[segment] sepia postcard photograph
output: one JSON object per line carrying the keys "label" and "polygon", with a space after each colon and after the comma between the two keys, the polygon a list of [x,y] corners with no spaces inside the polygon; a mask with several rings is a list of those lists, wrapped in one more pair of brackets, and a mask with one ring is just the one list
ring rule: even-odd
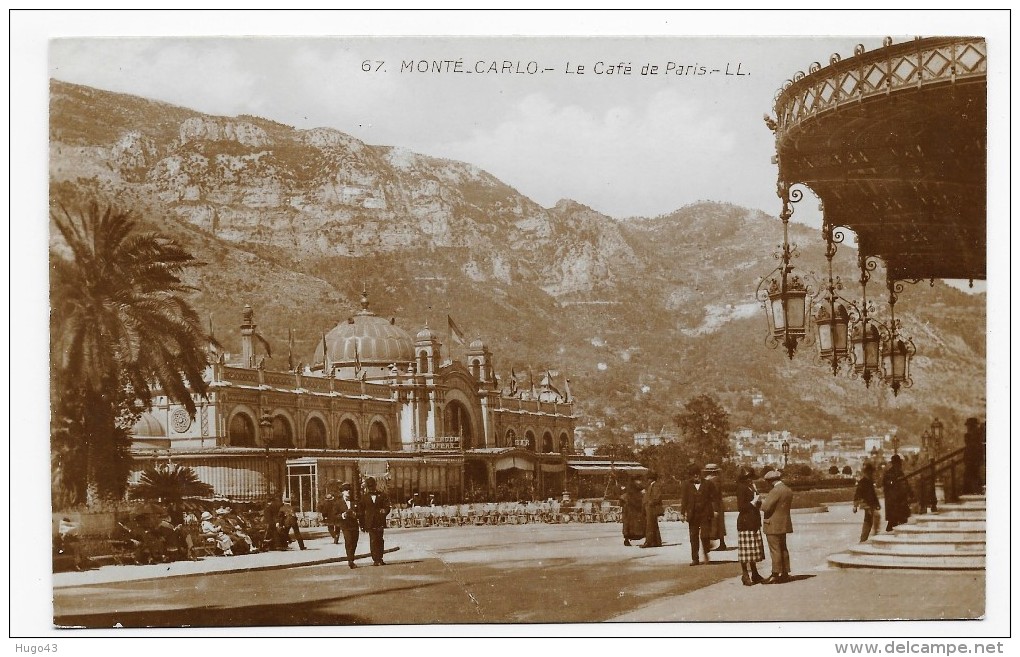
{"label": "sepia postcard photograph", "polygon": [[[11,636],[25,652],[55,652],[62,642],[103,638],[115,654],[153,637],[672,637],[737,648],[741,639],[803,638],[813,653],[1002,653],[1010,622],[1008,352],[1008,242],[1008,10],[977,12],[609,12],[313,11],[15,12],[10,26],[37,66],[12,65],[12,106],[33,104],[31,129],[11,142],[33,156],[11,179],[11,306],[31,309],[24,370],[39,374],[11,400],[30,412],[31,455],[11,455],[11,513],[29,491],[33,541],[11,548]],[[41,599],[15,612],[14,590],[23,585]],[[15,248],[18,224],[31,225],[31,240]]]}

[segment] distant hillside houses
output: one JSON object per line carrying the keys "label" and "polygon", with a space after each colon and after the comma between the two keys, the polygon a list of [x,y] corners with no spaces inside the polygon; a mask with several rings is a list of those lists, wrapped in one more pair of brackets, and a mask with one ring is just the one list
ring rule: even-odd
{"label": "distant hillside houses", "polygon": [[641,448],[656,445],[661,445],[669,442],[673,442],[679,440],[679,433],[668,431],[660,431],[658,432],[641,432],[633,434],[634,444],[635,448]]}

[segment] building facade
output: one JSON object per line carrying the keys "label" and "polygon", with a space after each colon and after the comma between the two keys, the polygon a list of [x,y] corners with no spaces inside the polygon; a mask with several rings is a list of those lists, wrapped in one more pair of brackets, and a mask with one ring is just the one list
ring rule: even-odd
{"label": "building facade", "polygon": [[182,407],[157,394],[153,408],[134,426],[132,448],[137,476],[149,464],[169,461],[190,466],[223,497],[252,501],[281,490],[305,511],[314,510],[327,489],[344,481],[357,483],[370,474],[386,486],[397,501],[411,498],[415,493],[442,503],[487,499],[543,499],[560,496],[566,488],[574,441],[573,401],[556,387],[548,372],[537,387],[519,391],[515,381],[502,388],[495,374],[492,352],[481,339],[467,345],[464,363],[446,358],[439,338],[427,325],[414,336],[370,310],[367,293],[362,293],[361,310],[326,333],[313,354],[311,366],[296,365],[292,371],[269,371],[257,356],[258,335],[252,308],[242,310],[240,358],[215,357],[208,371],[209,396],[196,400],[198,411],[194,418]]}

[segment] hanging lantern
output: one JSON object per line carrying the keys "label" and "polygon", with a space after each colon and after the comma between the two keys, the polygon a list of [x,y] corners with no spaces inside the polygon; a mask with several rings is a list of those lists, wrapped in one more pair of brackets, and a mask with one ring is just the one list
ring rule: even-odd
{"label": "hanging lantern", "polygon": [[909,387],[913,384],[910,375],[910,362],[916,351],[912,340],[901,335],[901,322],[896,318],[895,309],[899,293],[903,290],[902,282],[891,279],[887,279],[889,294],[890,321],[887,335],[888,339],[883,341],[882,350],[882,380],[889,385],[895,397],[901,387]]}
{"label": "hanging lantern", "polygon": [[[834,374],[838,371],[839,363],[848,356],[849,322],[849,314],[843,303],[831,303],[819,305],[815,320],[818,336],[819,354],[822,359],[831,362]],[[830,305],[834,310],[830,310]]]}
{"label": "hanging lantern", "polygon": [[916,350],[911,340],[905,340],[895,337],[883,343],[882,354],[882,360],[883,380],[891,386],[895,397],[901,387],[909,387],[913,384],[910,375],[910,362]]}
{"label": "hanging lantern", "polygon": [[807,334],[807,288],[797,275],[789,276],[788,272],[784,271],[781,280],[772,279],[768,293],[769,305],[771,312],[767,314],[771,321],[771,331],[773,338],[787,349],[790,359],[794,355],[797,345]]}
{"label": "hanging lantern", "polygon": [[872,376],[880,371],[880,347],[881,337],[878,327],[873,323],[866,323],[862,322],[855,325],[851,339],[854,362],[853,367],[855,373],[863,378],[867,387],[869,387]]}
{"label": "hanging lantern", "polygon": [[799,201],[804,194],[798,190],[790,190],[789,184],[779,183],[778,192],[783,201],[783,209],[780,215],[783,225],[783,243],[779,246],[780,251],[774,255],[783,263],[772,272],[777,275],[770,279],[764,278],[760,280],[756,295],[765,310],[769,331],[767,343],[774,348],[782,344],[791,360],[795,354],[798,344],[806,339],[811,340],[807,325],[811,315],[809,310],[808,299],[811,290],[801,277],[792,273],[791,259],[796,256],[796,246],[790,244],[788,230],[789,219],[793,212],[791,204]]}

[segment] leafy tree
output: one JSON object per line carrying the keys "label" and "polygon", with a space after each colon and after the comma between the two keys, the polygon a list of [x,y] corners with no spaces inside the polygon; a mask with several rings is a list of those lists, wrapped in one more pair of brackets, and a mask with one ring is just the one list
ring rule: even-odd
{"label": "leafy tree", "polygon": [[715,397],[703,393],[687,402],[683,411],[675,416],[674,420],[682,435],[691,460],[702,466],[710,462],[721,463],[732,455],[729,437],[730,427],[728,414]]}
{"label": "leafy tree", "polygon": [[200,480],[197,474],[192,468],[178,465],[164,465],[158,464],[147,468],[141,473],[138,483],[133,485],[129,491],[132,498],[138,499],[159,500],[170,503],[178,503],[186,497],[211,496],[214,491],[212,486]]}
{"label": "leafy tree", "polygon": [[620,461],[634,461],[638,458],[632,446],[612,443],[608,444],[604,443],[597,446],[595,450],[595,455],[608,457]]}
{"label": "leafy tree", "polygon": [[62,242],[51,247],[51,389],[54,504],[93,503],[103,497],[122,497],[128,472],[127,431],[140,409],[151,407],[154,387],[194,415],[197,409],[191,392],[204,395],[207,389],[202,375],[207,362],[205,349],[211,339],[203,332],[201,320],[182,295],[193,290],[182,282],[181,274],[198,262],[173,241],[152,232],[141,232],[130,213],[92,202],[74,212],[59,204],[50,214]]}
{"label": "leafy tree", "polygon": [[851,476],[853,473],[851,466],[847,465],[845,465],[842,470],[842,474],[847,476]]}
{"label": "leafy tree", "polygon": [[680,442],[671,441],[658,445],[651,445],[641,450],[637,458],[641,464],[656,472],[659,476],[659,480],[667,492],[675,492],[680,482],[686,478],[686,470],[692,461],[686,445]]}
{"label": "leafy tree", "polygon": [[831,475],[837,475],[839,474],[839,470],[838,466],[834,465],[833,465],[828,469],[828,473]]}

